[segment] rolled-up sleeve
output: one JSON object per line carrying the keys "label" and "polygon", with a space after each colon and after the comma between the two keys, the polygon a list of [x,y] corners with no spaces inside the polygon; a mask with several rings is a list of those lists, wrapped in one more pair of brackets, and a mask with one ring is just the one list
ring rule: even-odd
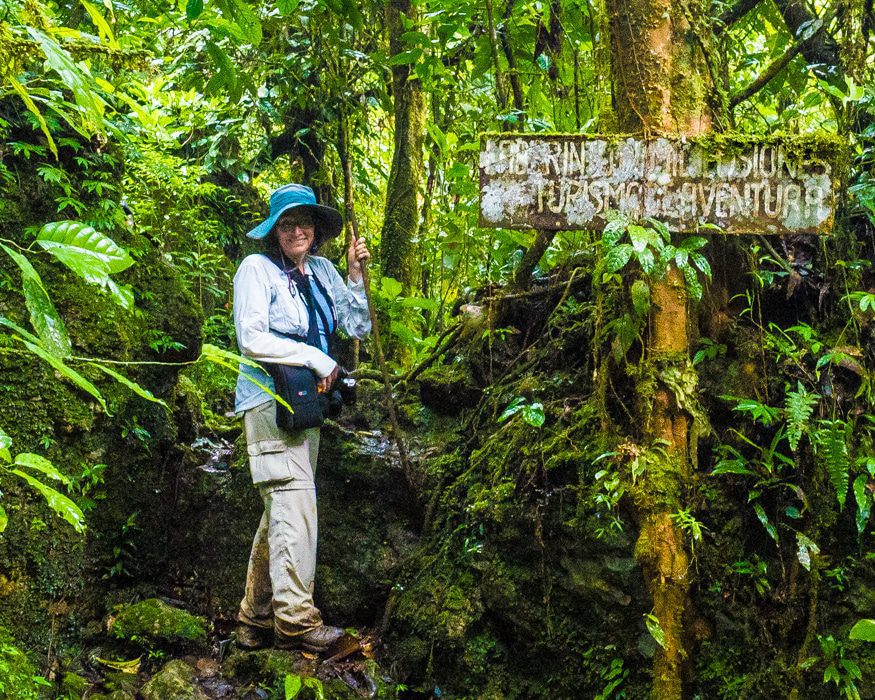
{"label": "rolled-up sleeve", "polygon": [[333,265],[329,263],[326,267],[330,276],[332,290],[339,327],[352,338],[362,339],[371,332],[371,324],[363,281],[355,283],[351,281],[345,283]]}
{"label": "rolled-up sleeve", "polygon": [[239,348],[243,355],[256,360],[288,365],[307,366],[320,377],[328,376],[336,366],[335,361],[324,352],[305,343],[275,335],[270,332],[269,320],[272,288],[258,264],[248,257],[240,266],[234,278],[234,318]]}

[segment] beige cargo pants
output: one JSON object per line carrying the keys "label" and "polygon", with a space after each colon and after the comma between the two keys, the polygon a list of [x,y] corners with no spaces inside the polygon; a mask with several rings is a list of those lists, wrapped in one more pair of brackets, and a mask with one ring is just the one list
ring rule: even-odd
{"label": "beige cargo pants", "polygon": [[315,572],[317,541],[317,510],[314,478],[319,444],[319,428],[290,433],[277,428],[275,420],[276,403],[271,401],[244,412],[245,433],[253,481],[259,489],[264,503],[264,511],[253,542],[247,573],[245,594],[240,606],[239,619],[243,624],[274,630],[282,637],[294,637],[322,625],[321,614],[314,604],[312,595]]}

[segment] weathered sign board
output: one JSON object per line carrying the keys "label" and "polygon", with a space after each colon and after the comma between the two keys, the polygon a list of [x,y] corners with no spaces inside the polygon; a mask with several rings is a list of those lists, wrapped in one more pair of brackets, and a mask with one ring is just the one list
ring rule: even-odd
{"label": "weathered sign board", "polygon": [[552,229],[603,229],[608,211],[616,210],[634,219],[654,217],[678,232],[694,232],[704,224],[715,225],[732,234],[830,233],[835,215],[842,149],[837,139],[798,137],[757,141],[747,138],[710,137],[701,139],[536,135],[482,136],[480,158],[480,226],[487,227]]}

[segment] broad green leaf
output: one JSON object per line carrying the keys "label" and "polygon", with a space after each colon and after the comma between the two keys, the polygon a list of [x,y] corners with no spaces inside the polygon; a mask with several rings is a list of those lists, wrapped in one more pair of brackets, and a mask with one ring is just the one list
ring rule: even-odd
{"label": "broad green leaf", "polygon": [[[188,0],[186,7],[186,15],[189,20],[194,20],[201,14],[204,8],[204,0]],[[281,7],[283,3],[279,3]]]}
{"label": "broad green leaf", "polygon": [[239,82],[236,69],[227,54],[216,43],[208,41],[205,48],[217,67],[217,71],[207,84],[206,93],[213,95],[218,94],[221,87],[225,88],[234,102],[238,102],[242,93],[242,88]]}
{"label": "broad green leaf", "polygon": [[642,270],[648,276],[652,275],[656,266],[656,260],[652,249],[646,248],[638,254],[638,260]]}
{"label": "broad green leaf", "polygon": [[665,634],[657,617],[652,614],[647,614],[645,617],[645,623],[648,631],[656,642],[664,649],[666,648],[666,643]]}
{"label": "broad green leaf", "polygon": [[263,369],[261,364],[257,361],[210,344],[206,343],[202,345],[201,357],[208,360],[217,359],[221,359],[232,362],[241,363],[253,368],[259,369]]}
{"label": "broad green leaf", "polygon": [[49,149],[57,160],[58,156],[57,147],[50,132],[47,122],[41,113],[25,88],[12,74],[4,76],[4,80],[8,81],[15,91],[21,98],[27,108],[36,118],[41,130],[46,138]]}
{"label": "broad green leaf", "polygon": [[534,427],[541,427],[545,421],[545,415],[543,405],[539,402],[523,406],[522,411],[523,420],[528,424]]}
{"label": "broad green leaf", "polygon": [[18,339],[31,351],[49,364],[65,377],[95,398],[107,414],[110,415],[105,400],[95,386],[80,374],[68,366],[59,358],[48,353],[41,347],[20,338]]}
{"label": "broad green leaf", "polygon": [[40,339],[40,343],[48,352],[57,357],[68,357],[71,353],[71,344],[65,326],[45,288],[39,275],[26,257],[3,244],[0,245],[19,267],[22,275],[22,289],[30,316],[31,323]]}
{"label": "broad green leaf", "polygon": [[602,235],[602,244],[609,248],[615,247],[619,242],[625,232],[629,221],[618,212],[613,212],[613,217],[609,211],[609,220],[604,229]]}
{"label": "broad green leaf", "polygon": [[389,65],[404,65],[417,63],[424,53],[422,48],[417,47],[412,49],[400,52],[391,57],[391,58],[388,62]]}
{"label": "broad green leaf", "polygon": [[71,525],[81,534],[86,528],[83,513],[73,501],[64,495],[23,471],[15,469],[11,471],[25,481],[43,496],[50,508]]}
{"label": "broad green leaf", "polygon": [[778,541],[778,535],[777,530],[773,524],[769,520],[762,505],[759,503],[754,503],[754,509],[756,514],[761,523],[771,538],[777,543]]}
{"label": "broad green leaf", "polygon": [[811,554],[818,554],[820,550],[817,544],[800,532],[796,532],[797,546],[797,557],[800,563],[807,571],[811,571]]}
{"label": "broad green leaf", "polygon": [[0,326],[5,326],[29,341],[38,345],[40,344],[40,339],[25,329],[6,318],[0,315]]}
{"label": "broad green leaf", "polygon": [[609,249],[605,256],[604,262],[605,268],[607,272],[616,272],[625,266],[629,261],[633,252],[632,246],[627,244],[621,244]]}
{"label": "broad green leaf", "polygon": [[706,257],[698,253],[690,253],[690,258],[695,266],[710,280],[712,277],[712,271],[710,265]]}
{"label": "broad green leaf", "polygon": [[405,308],[416,308],[426,310],[435,310],[439,308],[440,304],[437,300],[421,297],[404,297],[399,303],[399,305]]}
{"label": "broad green leaf", "polygon": [[49,68],[55,70],[67,87],[72,90],[76,102],[84,111],[85,117],[99,127],[103,127],[104,102],[97,96],[97,92],[93,88],[93,78],[75,63],[68,52],[52,39],[34,27],[26,27],[30,37],[39,44],[46,58],[46,63]]}
{"label": "broad green leaf", "polygon": [[867,492],[868,476],[864,474],[860,474],[853,482],[853,491],[857,507],[856,516],[856,526],[859,538],[863,535],[871,514],[872,502],[872,496]]}
{"label": "broad green leaf", "polygon": [[132,265],[133,261],[128,252],[116,244],[111,238],[80,222],[67,220],[45,224],[37,237],[38,244],[57,257],[74,271],[81,275],[88,281],[93,281],[68,262],[72,259],[79,260],[88,268],[92,261],[102,262],[106,267],[106,271],[110,274],[121,272]]}
{"label": "broad green leaf", "polygon": [[145,399],[159,404],[167,408],[167,404],[164,401],[157,398],[149,391],[138,384],[112,369],[101,364],[90,362],[89,365],[93,366],[110,376],[139,396]]}
{"label": "broad green leaf", "polygon": [[689,236],[684,238],[679,247],[684,250],[689,251],[697,250],[703,247],[708,243],[706,238],[698,236]]}
{"label": "broad green leaf", "polygon": [[97,28],[101,38],[106,40],[109,47],[113,49],[121,49],[107,20],[101,15],[99,10],[92,4],[84,0],[80,0],[88,13],[92,21]]}
{"label": "broad green leaf", "polygon": [[634,309],[639,316],[645,316],[649,311],[651,304],[650,289],[646,282],[642,280],[637,280],[632,284],[631,291],[631,295]]}
{"label": "broad green leaf", "polygon": [[133,307],[134,297],[133,288],[129,285],[118,285],[114,280],[109,279],[105,287],[109,292],[112,298],[121,306],[128,311]]}
{"label": "broad green leaf", "polygon": [[136,658],[131,660],[124,660],[104,659],[92,654],[91,659],[106,667],[128,674],[136,675],[140,669],[142,661],[142,656]]}
{"label": "broad green leaf", "polygon": [[381,280],[381,294],[389,300],[393,300],[399,296],[403,290],[403,286],[401,282],[391,277],[383,277]]}
{"label": "broad green leaf", "polygon": [[875,642],[875,619],[860,619],[854,624],[849,633],[849,638],[869,642]]}
{"label": "broad green leaf", "polygon": [[284,686],[285,696],[286,700],[292,700],[298,696],[303,687],[302,679],[299,675],[289,674],[285,676]]}
{"label": "broad green leaf", "polygon": [[657,247],[659,242],[656,232],[649,228],[633,224],[628,226],[628,231],[633,249],[636,253],[640,253],[649,246]]}
{"label": "broad green leaf", "polygon": [[0,505],[0,533],[4,532],[8,524],[8,517],[4,508]]}
{"label": "broad green leaf", "polygon": [[59,244],[38,241],[40,245],[68,268],[89,283],[104,286],[109,280],[109,272],[107,264],[95,256],[84,254],[78,251]]}
{"label": "broad green leaf", "polygon": [[667,243],[671,240],[671,234],[669,228],[664,222],[649,216],[645,221],[657,231],[661,238]]}
{"label": "broad green leaf", "polygon": [[501,415],[497,418],[497,422],[503,422],[521,410],[523,405],[526,401],[524,397],[517,397],[505,408]]}
{"label": "broad green leaf", "polygon": [[198,361],[204,360],[233,371],[264,391],[272,398],[292,412],[294,412],[291,406],[280,396],[263,383],[248,374],[240,374],[238,362],[252,367],[262,369],[258,362],[244,357],[209,344],[204,344]]}
{"label": "broad green leaf", "polygon": [[9,449],[13,442],[12,438],[0,427],[0,457],[7,462],[11,461],[11,457]]}
{"label": "broad green leaf", "polygon": [[695,268],[688,266],[681,267],[689,295],[695,300],[697,301],[702,298],[703,290],[701,283],[700,284]]}
{"label": "broad green leaf", "polygon": [[223,16],[238,26],[245,37],[247,42],[257,47],[261,43],[262,37],[262,28],[261,23],[256,15],[245,0],[219,0],[218,3],[221,9]]}
{"label": "broad green leaf", "polygon": [[25,467],[38,471],[52,479],[61,482],[66,486],[70,484],[70,479],[56,468],[53,463],[47,459],[39,455],[30,453],[21,453],[15,456],[14,464],[18,466]]}
{"label": "broad green leaf", "polygon": [[277,6],[281,15],[284,16],[291,16],[296,12],[300,4],[300,0],[277,0]]}

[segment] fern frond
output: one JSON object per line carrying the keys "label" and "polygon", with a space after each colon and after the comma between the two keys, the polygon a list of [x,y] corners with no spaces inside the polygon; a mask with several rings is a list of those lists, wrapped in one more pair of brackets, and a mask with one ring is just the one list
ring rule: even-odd
{"label": "fern frond", "polygon": [[808,392],[799,381],[797,391],[791,391],[787,393],[785,412],[787,421],[787,436],[790,447],[795,452],[802,435],[808,432],[811,415],[820,398],[818,394]]}
{"label": "fern frond", "polygon": [[817,453],[826,467],[830,482],[835,490],[837,499],[842,509],[847,496],[850,460],[847,442],[847,423],[841,420],[822,420],[814,436]]}

